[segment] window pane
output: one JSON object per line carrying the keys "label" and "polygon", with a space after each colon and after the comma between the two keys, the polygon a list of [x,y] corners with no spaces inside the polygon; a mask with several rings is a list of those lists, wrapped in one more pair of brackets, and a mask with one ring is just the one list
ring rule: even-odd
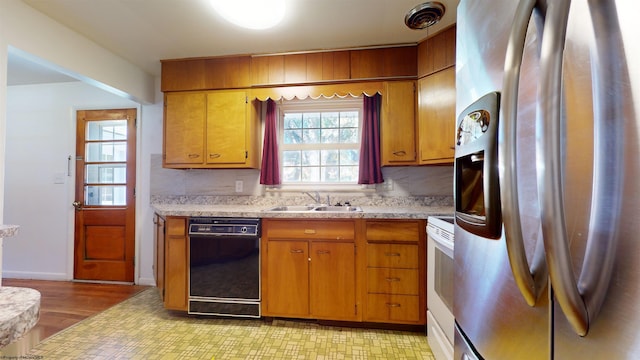
{"label": "window pane", "polygon": [[85,205],[126,205],[126,186],[85,186]]}
{"label": "window pane", "polygon": [[127,120],[111,120],[109,121],[89,121],[86,125],[86,140],[126,140],[127,136]]}
{"label": "window pane", "polygon": [[127,156],[126,151],[126,142],[100,142],[96,143],[86,143],[86,160],[84,160],[88,162],[117,161],[126,161]]}
{"label": "window pane", "polygon": [[354,128],[342,128],[344,129],[340,129],[340,143],[358,143],[359,141],[358,133],[358,129]]}
{"label": "window pane", "polygon": [[320,141],[320,129],[303,129],[302,132],[302,143],[308,144],[312,144],[319,143]]}
{"label": "window pane", "polygon": [[357,128],[359,125],[359,115],[357,111],[351,111],[347,112],[341,112],[340,115],[340,126],[343,127],[352,127]]}
{"label": "window pane", "polygon": [[340,164],[343,165],[358,165],[359,163],[359,151],[357,150],[352,149],[348,149],[346,150],[340,150]]}
{"label": "window pane", "polygon": [[338,182],[340,179],[340,171],[338,166],[327,166],[329,167],[324,167],[322,173],[322,182]]}
{"label": "window pane", "polygon": [[284,130],[284,143],[287,144],[298,144],[302,143],[302,130],[300,129],[297,129],[293,130]]}
{"label": "window pane", "polygon": [[301,180],[301,168],[299,167],[284,167],[283,170],[283,182],[300,182]]}
{"label": "window pane", "polygon": [[343,182],[349,182],[356,183],[358,179],[358,172],[359,174],[358,166],[341,166],[340,169],[340,181]]}
{"label": "window pane", "polygon": [[302,123],[304,128],[308,129],[309,128],[320,128],[320,113],[315,112],[313,113],[304,113],[303,116],[303,121]]}
{"label": "window pane", "polygon": [[320,164],[320,152],[316,150],[305,150],[307,151],[302,151],[302,166],[316,166]]}
{"label": "window pane", "polygon": [[297,151],[283,151],[283,166],[300,166],[301,164],[301,152],[296,150]]}
{"label": "window pane", "polygon": [[86,165],[85,170],[86,183],[100,184],[126,183],[126,164],[110,164],[106,165],[100,164],[89,164],[91,165]]}
{"label": "window pane", "polygon": [[321,151],[321,164],[324,165],[338,165],[339,163],[339,151],[337,150],[325,150]]}
{"label": "window pane", "polygon": [[337,112],[326,112],[321,114],[321,120],[322,128],[338,128],[339,126],[339,113]]}
{"label": "window pane", "polygon": [[302,182],[319,182],[320,180],[320,168],[318,167],[303,167],[302,170]]}
{"label": "window pane", "polygon": [[338,143],[340,142],[339,133],[340,135],[340,130],[336,129],[322,129],[321,143]]}
{"label": "window pane", "polygon": [[285,113],[284,116],[284,129],[298,129],[302,128],[302,114],[300,113]]}

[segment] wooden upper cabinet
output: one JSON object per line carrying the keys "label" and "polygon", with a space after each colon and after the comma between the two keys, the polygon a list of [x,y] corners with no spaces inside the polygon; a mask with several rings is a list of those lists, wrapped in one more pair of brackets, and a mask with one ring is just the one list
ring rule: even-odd
{"label": "wooden upper cabinet", "polygon": [[384,88],[381,113],[381,137],[380,141],[381,145],[381,159],[382,165],[416,165],[416,142],[415,109],[416,100],[415,89],[415,81],[410,81],[402,81],[386,82]]}
{"label": "wooden upper cabinet", "polygon": [[415,77],[417,73],[417,46],[398,47],[373,49],[350,50],[351,60],[351,79],[387,78],[410,77]]}
{"label": "wooden upper cabinet", "polygon": [[162,60],[161,88],[162,92],[176,91],[197,90],[214,89],[237,88],[245,88],[251,86],[251,58],[248,56],[238,56],[236,57],[225,57],[193,59],[167,60]]}
{"label": "wooden upper cabinet", "polygon": [[454,145],[455,139],[455,67],[450,67],[418,80],[418,108],[419,154],[420,164],[446,164],[453,163],[455,149]]}
{"label": "wooden upper cabinet", "polygon": [[173,92],[165,94],[165,106],[163,154],[163,166],[171,168],[259,168],[260,102],[256,100],[250,101],[246,90],[218,90],[205,92]]}
{"label": "wooden upper cabinet", "polygon": [[418,70],[417,68],[418,77],[422,77],[454,65],[455,64],[456,42],[456,27],[453,26],[419,43],[417,48]]}
{"label": "wooden upper cabinet", "polygon": [[206,114],[206,94],[201,92],[195,93],[191,92],[166,93],[164,103],[165,109],[164,114],[163,165],[174,164],[183,164],[184,166],[200,164],[204,162],[204,154]]}
{"label": "wooden upper cabinet", "polygon": [[297,84],[332,81],[343,80],[348,80],[350,76],[350,60],[349,51],[337,51],[333,52],[325,52],[297,54],[259,56],[253,57],[251,61],[251,76],[253,85],[266,85]]}

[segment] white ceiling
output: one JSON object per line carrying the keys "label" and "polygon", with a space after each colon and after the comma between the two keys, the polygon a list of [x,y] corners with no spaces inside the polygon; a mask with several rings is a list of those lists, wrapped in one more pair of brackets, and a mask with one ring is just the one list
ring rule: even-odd
{"label": "white ceiling", "polygon": [[[415,0],[287,0],[289,5],[287,14],[283,22],[273,29],[260,31],[243,29],[229,23],[217,15],[207,0],[22,0],[28,5],[81,34],[153,75],[160,76],[160,60],[165,59],[244,54],[257,54],[362,47],[393,44],[415,43],[455,23],[456,8],[459,0],[438,0],[446,6],[445,15],[440,22],[425,30],[411,30],[404,23],[404,17],[411,8],[427,1]],[[38,72],[31,67],[24,68],[24,59],[15,55],[10,55],[8,80],[10,84],[20,83]],[[63,76],[61,82],[70,79]],[[38,80],[30,79],[30,84]],[[23,74],[18,76],[18,69]]]}

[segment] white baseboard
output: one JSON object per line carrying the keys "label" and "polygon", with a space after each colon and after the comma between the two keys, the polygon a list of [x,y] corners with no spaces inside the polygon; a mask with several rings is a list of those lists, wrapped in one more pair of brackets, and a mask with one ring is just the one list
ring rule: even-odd
{"label": "white baseboard", "polygon": [[139,277],[138,280],[137,285],[152,286],[156,286],[155,280],[152,278],[147,278]]}
{"label": "white baseboard", "polygon": [[37,280],[45,280],[66,281],[73,280],[68,277],[66,273],[52,273],[38,272],[16,271],[6,271],[6,270],[2,272],[2,278],[26,279]]}

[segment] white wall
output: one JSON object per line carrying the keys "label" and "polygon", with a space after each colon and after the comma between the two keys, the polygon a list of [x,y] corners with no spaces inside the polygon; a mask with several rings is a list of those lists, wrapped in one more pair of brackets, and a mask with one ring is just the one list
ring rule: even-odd
{"label": "white wall", "polygon": [[[7,111],[6,97],[7,93],[7,55],[9,47],[32,60],[54,67],[59,71],[119,96],[121,100],[126,98],[147,104],[154,104],[158,94],[159,85],[156,79],[122,58],[99,46],[90,40],[34,10],[20,0],[0,0],[0,206],[0,224],[9,222],[4,216],[5,180],[5,146]],[[56,277],[62,274],[68,278],[68,269],[64,270],[59,265],[42,267],[35,259],[21,257],[3,256],[2,247],[3,240],[0,238],[0,268],[7,268],[11,271],[21,271],[28,264],[34,266],[29,271],[52,275]],[[148,280],[152,273],[144,257],[140,261],[138,270],[141,284]],[[25,207],[35,209],[41,204],[32,196],[21,199]],[[51,171],[57,171],[60,165],[56,162],[48,169],[49,173],[43,174],[42,179],[51,182]],[[139,248],[148,245],[144,235],[140,235],[142,239],[138,239]],[[153,109],[162,105],[148,105],[150,115],[159,113]],[[31,101],[35,104],[48,99],[32,97]],[[149,175],[141,170],[138,174],[148,181]],[[51,214],[35,214],[34,218],[43,218]],[[81,103],[89,98],[80,97],[74,101]],[[146,198],[148,207],[148,195],[138,193],[140,198]],[[41,148],[35,144],[32,152],[36,152]],[[42,190],[35,188],[31,192],[40,194]],[[63,207],[69,202],[65,200],[63,204],[56,204]],[[46,250],[59,251],[56,241],[56,248]],[[60,186],[52,188],[54,194]],[[65,236],[46,234],[58,238]],[[103,103],[95,107],[106,107]],[[138,224],[138,230],[144,226]],[[12,210],[16,205],[9,205]],[[15,244],[10,244],[12,251]],[[56,228],[60,229],[60,225],[56,224]],[[69,108],[75,105],[67,104]],[[38,239],[35,243],[39,247]],[[4,257],[5,265],[1,261]],[[127,100],[128,105],[133,103]],[[11,240],[7,239],[5,245]]]}
{"label": "white wall", "polygon": [[[72,278],[73,222],[74,179],[75,147],[75,109],[125,108],[138,107],[136,103],[80,82],[56,84],[17,86],[8,87],[7,96],[4,221],[8,223],[20,225],[19,235],[4,241],[4,276],[9,277],[66,280]],[[68,161],[70,155],[73,161]]]}

